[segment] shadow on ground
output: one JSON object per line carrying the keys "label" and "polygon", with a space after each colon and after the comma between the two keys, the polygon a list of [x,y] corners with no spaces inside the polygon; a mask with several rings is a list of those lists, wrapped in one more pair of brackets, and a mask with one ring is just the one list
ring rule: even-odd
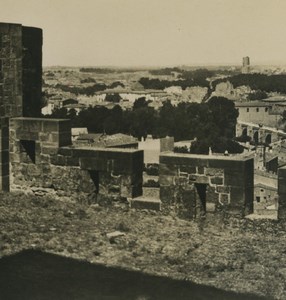
{"label": "shadow on ground", "polygon": [[102,266],[63,257],[34,250],[26,250],[17,254],[0,259],[0,299],[13,300],[19,299],[23,300],[28,299],[56,299],[85,299],[108,300],[116,299],[129,300],[186,299],[199,300],[203,299],[232,300],[241,299],[245,300],[252,299],[265,299],[257,296],[246,294],[238,294],[221,290],[211,287],[199,285],[184,281],[172,280],[168,278],[155,276],[150,276],[137,272]]}

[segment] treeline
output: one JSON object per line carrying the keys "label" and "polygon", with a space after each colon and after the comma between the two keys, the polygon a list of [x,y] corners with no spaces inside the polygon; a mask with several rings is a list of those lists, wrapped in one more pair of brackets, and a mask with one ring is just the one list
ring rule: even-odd
{"label": "treeline", "polygon": [[109,85],[107,85],[103,83],[96,83],[90,86],[82,87],[84,86],[70,86],[61,84],[57,84],[55,87],[58,89],[60,89],[65,92],[68,92],[73,93],[76,95],[83,95],[92,96],[97,92],[106,91],[104,90],[116,88],[117,86],[121,86],[123,88],[125,87],[123,83],[117,81],[115,82],[114,82]]}
{"label": "treeline", "polygon": [[144,97],[136,100],[132,110],[123,111],[121,107],[117,105],[112,109],[108,109],[104,107],[90,107],[81,111],[77,116],[74,110],[67,111],[64,107],[54,111],[50,117],[59,118],[70,118],[72,122],[72,127],[87,127],[89,132],[94,132],[99,133],[106,132],[107,134],[122,133],[130,134],[140,139],[146,138],[149,133],[155,138],[169,136],[174,136],[175,141],[197,139],[191,150],[192,153],[208,153],[210,146],[214,152],[223,152],[227,149],[229,153],[235,153],[242,152],[243,148],[237,143],[232,141],[235,135],[235,127],[238,114],[232,101],[222,97],[214,97],[206,103],[181,103],[177,106],[173,106],[169,101],[165,102],[159,110],[149,107]]}
{"label": "treeline", "polygon": [[241,74],[226,78],[216,80],[212,83],[214,88],[219,83],[228,81],[233,84],[234,88],[238,87],[243,85],[250,86],[250,88],[254,90],[258,90],[266,92],[273,92],[286,93],[286,75],[280,74],[282,75],[272,75],[260,74],[257,73],[253,74]]}
{"label": "treeline", "polygon": [[181,89],[186,89],[187,87],[198,86],[205,87],[209,87],[209,81],[206,79],[214,75],[214,71],[210,71],[206,69],[196,69],[198,70],[190,71],[181,71],[181,73],[179,76],[180,80],[166,80],[154,79],[146,78],[144,77],[139,80],[139,83],[142,84],[145,89],[157,89],[162,90],[169,87],[174,86],[179,86],[183,88]]}
{"label": "treeline", "polygon": [[167,68],[157,69],[149,70],[149,73],[152,75],[160,75],[158,76],[162,75],[169,76],[173,74],[174,72],[181,73],[182,73],[182,70],[176,67],[172,67],[174,68]]}
{"label": "treeline", "polygon": [[90,67],[86,67],[84,68],[80,68],[79,71],[82,72],[92,73],[103,74],[121,73],[126,72],[131,72],[129,73],[141,71],[146,71],[146,69],[138,68],[104,68]]}

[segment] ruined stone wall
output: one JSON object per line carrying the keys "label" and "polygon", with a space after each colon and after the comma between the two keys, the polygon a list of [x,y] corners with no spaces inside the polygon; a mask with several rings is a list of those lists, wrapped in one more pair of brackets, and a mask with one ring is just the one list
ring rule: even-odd
{"label": "ruined stone wall", "polygon": [[[163,209],[168,211],[173,210],[180,216],[187,218],[193,218],[198,217],[206,212],[214,212],[223,210],[231,214],[243,216],[253,212],[253,159],[233,158],[229,157],[217,156],[196,155],[172,153],[163,153],[160,157],[160,167],[159,171],[160,175],[160,197]],[[205,189],[205,204],[201,198],[202,189]]]}
{"label": "ruined stone wall", "polygon": [[282,167],[278,169],[278,219],[286,219],[286,167]]}
{"label": "ruined stone wall", "polygon": [[0,190],[9,191],[9,117],[23,116],[23,110],[25,115],[36,115],[40,113],[41,103],[42,75],[42,30],[37,28],[23,27],[19,24],[0,23],[0,120],[0,147],[1,157],[0,186]]}
{"label": "ruined stone wall", "polygon": [[0,117],[0,191],[9,191],[9,119],[4,117]]}
{"label": "ruined stone wall", "polygon": [[38,28],[28,27],[22,27],[22,42],[23,46],[22,51],[23,55],[22,64],[23,104],[23,116],[30,117],[39,117],[41,113],[41,109],[42,89],[42,42],[43,44],[42,30]]}
{"label": "ruined stone wall", "polygon": [[87,194],[93,194],[97,200],[106,200],[126,198],[131,198],[142,195],[143,152],[135,149],[97,148],[86,147],[76,148],[71,145],[71,129],[69,120],[30,118],[14,118],[10,120],[10,150],[11,172],[11,188],[49,188],[55,190],[60,195],[78,198]]}
{"label": "ruined stone wall", "polygon": [[20,24],[16,24],[0,23],[0,117],[22,116],[22,27]]}

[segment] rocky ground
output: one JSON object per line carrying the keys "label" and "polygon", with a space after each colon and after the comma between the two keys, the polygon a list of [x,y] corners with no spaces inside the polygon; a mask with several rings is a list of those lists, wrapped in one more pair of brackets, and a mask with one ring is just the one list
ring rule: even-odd
{"label": "rocky ground", "polygon": [[171,215],[167,216],[159,212],[145,211],[138,211],[131,209],[124,203],[117,203],[112,206],[104,207],[94,204],[90,206],[69,201],[56,199],[51,196],[35,196],[16,193],[0,194],[0,257],[30,248],[37,249],[79,259],[137,270],[152,274],[157,274],[214,286],[219,288],[241,292],[250,292],[265,296],[269,298],[286,299],[286,225],[282,222],[271,220],[226,219],[221,216],[210,216],[206,219],[198,222],[185,221]]}

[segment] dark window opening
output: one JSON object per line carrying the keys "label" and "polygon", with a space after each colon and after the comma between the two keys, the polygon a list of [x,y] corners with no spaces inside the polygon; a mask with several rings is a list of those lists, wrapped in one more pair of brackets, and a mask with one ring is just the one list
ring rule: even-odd
{"label": "dark window opening", "polygon": [[197,192],[199,196],[200,203],[199,203],[202,210],[202,214],[205,214],[206,212],[206,194],[207,184],[205,184],[195,183],[195,185]]}
{"label": "dark window opening", "polygon": [[260,200],[260,197],[258,196],[256,196],[256,200],[259,204]]}
{"label": "dark window opening", "polygon": [[246,111],[249,112],[249,108],[248,107]]}
{"label": "dark window opening", "polygon": [[256,108],[256,112],[259,112],[259,108]]}
{"label": "dark window opening", "polygon": [[271,144],[272,141],[270,140],[272,140],[271,135],[272,134],[268,134],[265,139],[265,143],[268,145]]}
{"label": "dark window opening", "polygon": [[255,144],[258,144],[259,136],[258,135],[258,131],[256,131],[253,136],[253,141],[254,139]]}
{"label": "dark window opening", "polygon": [[244,128],[242,132],[242,136],[247,136],[247,128]]}
{"label": "dark window opening", "polygon": [[33,163],[35,164],[36,156],[35,145],[35,141],[24,140],[20,140],[21,150],[21,152],[25,152]]}
{"label": "dark window opening", "polygon": [[95,191],[94,191],[97,195],[99,192],[99,172],[97,171],[91,170],[90,172],[89,170],[90,177],[93,182],[95,187]]}
{"label": "dark window opening", "polygon": [[265,112],[269,111],[268,110],[267,106],[265,109]]}

